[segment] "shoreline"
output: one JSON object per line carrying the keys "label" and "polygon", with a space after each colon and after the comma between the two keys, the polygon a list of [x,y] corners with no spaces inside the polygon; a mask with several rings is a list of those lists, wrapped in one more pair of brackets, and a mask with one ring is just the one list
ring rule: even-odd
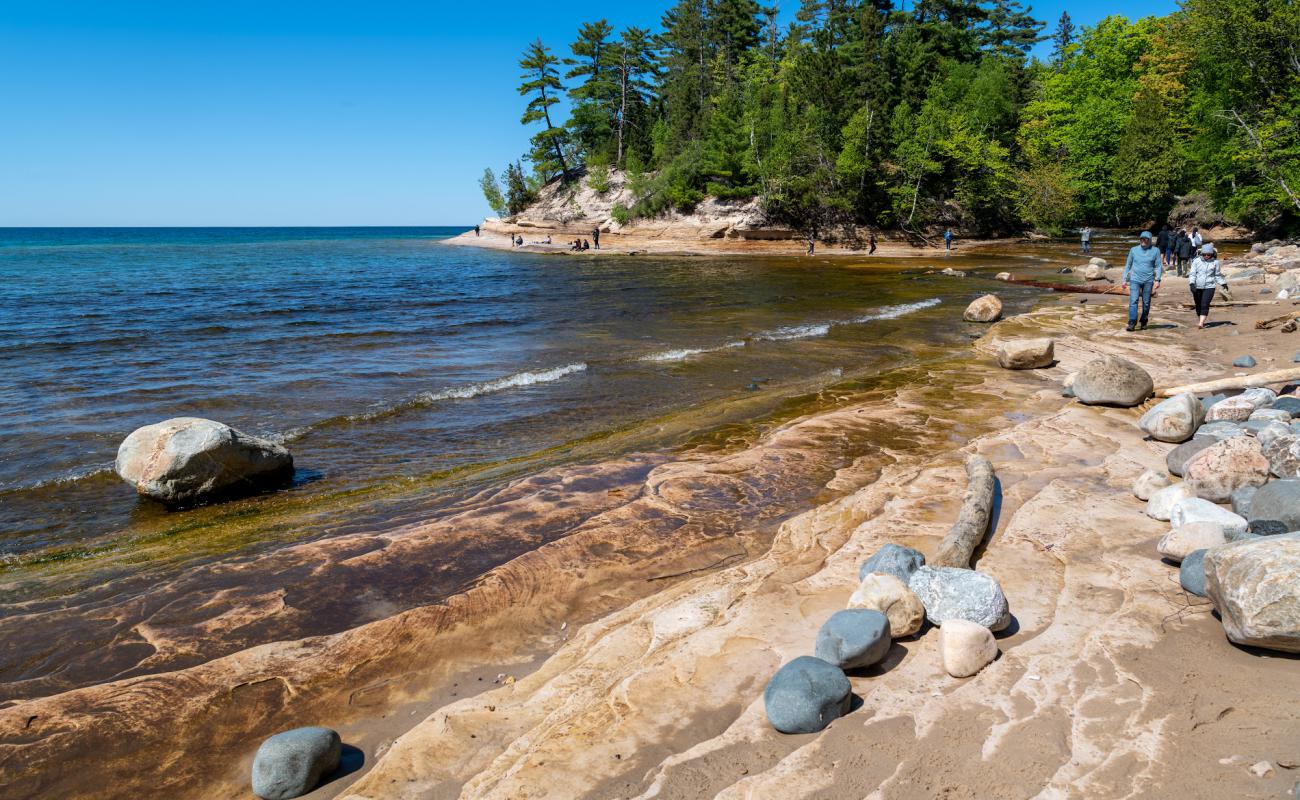
{"label": "shoreline", "polygon": [[[1163,461],[1163,450],[1139,438],[1135,410],[1085,408],[1058,397],[1062,375],[1097,353],[1114,352],[1143,364],[1164,384],[1218,373],[1237,352],[1214,355],[1188,344],[1187,315],[1168,292],[1153,313],[1180,326],[1123,335],[1114,303],[1046,296],[1033,312],[998,323],[968,352],[919,367],[932,378],[870,393],[858,404],[790,422],[742,451],[664,464],[627,483],[628,502],[591,498],[592,517],[576,532],[514,559],[444,605],[421,607],[332,636],[265,645],[178,671],[92,686],[0,709],[5,785],[73,794],[112,775],[115,796],[164,785],[176,796],[226,797],[242,795],[259,725],[336,724],[347,743],[366,745],[363,770],[321,788],[312,797],[518,797],[541,785],[575,797],[772,794],[795,783],[815,797],[861,796],[873,780],[885,797],[931,796],[964,783],[991,795],[1016,794],[1042,775],[979,765],[990,736],[1059,763],[1050,778],[1060,790],[1091,780],[1099,797],[1120,778],[1156,787],[1199,766],[1232,790],[1281,786],[1219,763],[1204,749],[1222,738],[1264,747],[1250,727],[1274,694],[1300,688],[1283,659],[1258,659],[1228,645],[1212,620],[1191,618],[1172,623],[1181,640],[1155,630],[1180,607],[1166,596],[1168,571],[1153,554],[1160,523],[1134,521],[1127,486],[1143,467]],[[931,552],[961,501],[961,454],[974,450],[988,454],[1003,481],[1004,502],[980,564],[1002,580],[1020,625],[1000,642],[1004,657],[974,679],[955,681],[935,672],[935,636],[901,641],[886,672],[852,678],[865,706],[820,734],[785,738],[765,727],[758,695],[778,663],[805,650],[819,620],[840,606],[855,586],[856,563],[887,540]],[[801,514],[749,524],[720,537],[699,520],[683,533],[674,515],[708,501],[734,513],[752,487],[728,477],[743,465],[776,458],[778,470],[795,468],[803,451],[888,428],[896,436],[819,480],[825,487]],[[1200,733],[1203,709],[1182,695],[1183,680],[1149,690],[1147,671],[1172,654],[1202,670],[1191,690],[1246,693],[1230,700],[1239,713]],[[989,362],[999,338],[1056,335],[1058,366],[1028,373],[1005,373]],[[1089,769],[1071,766],[1073,749],[1044,751],[1035,741],[1060,735],[1120,753],[1145,770],[1118,769],[1109,757]],[[883,743],[897,762],[886,775],[870,764],[850,776],[819,768]],[[100,753],[97,775],[60,776],[60,765],[84,747]],[[1270,663],[1266,693],[1219,680]],[[1242,331],[1233,344],[1280,342],[1275,332]],[[191,741],[149,739],[178,725],[194,732]],[[142,758],[170,765],[166,779],[139,770]],[[1255,754],[1276,761],[1295,740],[1272,735],[1274,752]],[[1080,659],[1105,680],[1073,677]],[[1103,525],[1124,525],[1124,541],[1115,544]],[[1063,703],[1084,718],[1071,721],[1052,712]],[[1268,309],[1233,310],[1244,324]],[[1137,744],[1109,739],[1138,727]],[[1102,698],[1114,708],[1089,718]],[[1076,611],[1092,624],[1060,618]]]}

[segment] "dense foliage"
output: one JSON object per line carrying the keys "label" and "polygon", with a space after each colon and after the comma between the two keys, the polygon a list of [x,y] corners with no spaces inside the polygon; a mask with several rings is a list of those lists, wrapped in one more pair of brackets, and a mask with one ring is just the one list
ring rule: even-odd
{"label": "dense foliage", "polygon": [[[1027,58],[1045,27],[1015,0],[918,0],[896,9],[886,0],[804,0],[792,24],[781,27],[776,10],[749,0],[681,0],[664,15],[659,33],[631,27],[618,33],[606,20],[583,24],[563,59],[539,40],[529,46],[520,62],[526,106],[522,121],[533,129],[529,176],[512,163],[504,203],[516,214],[545,182],[586,179],[595,191],[606,191],[611,168],[624,171],[635,201],[614,211],[620,220],[693,207],[708,196],[726,199],[759,198],[771,220],[825,235],[863,225],[900,228],[918,234],[940,223],[976,233],[1031,227],[1055,231],[1074,224],[1141,224],[1165,216],[1182,194],[1204,192],[1221,213],[1252,226],[1294,227],[1300,215],[1300,8],[1293,0],[1188,0],[1175,15],[1131,21],[1115,15],[1079,31],[1064,13],[1051,34],[1052,56],[1047,62]],[[484,189],[496,209],[501,191],[485,178]],[[568,120],[555,117],[562,94],[567,100]]]}

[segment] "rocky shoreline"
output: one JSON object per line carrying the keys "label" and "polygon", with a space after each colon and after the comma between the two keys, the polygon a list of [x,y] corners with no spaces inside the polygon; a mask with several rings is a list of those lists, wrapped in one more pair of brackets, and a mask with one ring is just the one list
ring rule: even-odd
{"label": "rocky shoreline", "polygon": [[[1180,792],[1183,796],[1277,796],[1294,782],[1292,755],[1300,750],[1298,715],[1279,699],[1300,689],[1300,678],[1289,659],[1230,645],[1203,601],[1186,593],[1153,553],[1168,527],[1144,515],[1130,487],[1147,470],[1163,469],[1168,445],[1144,439],[1134,410],[1081,406],[1060,395],[1062,379],[1099,356],[1119,356],[1143,366],[1162,386],[1216,376],[1247,349],[1265,365],[1282,357],[1275,331],[1194,340],[1178,303],[1163,302],[1151,332],[1124,335],[1118,304],[1065,297],[995,325],[968,354],[926,364],[916,378],[842,409],[791,423],[740,453],[654,467],[624,504],[596,504],[579,531],[520,557],[446,605],[413,609],[333,636],[261,646],[195,666],[10,703],[0,714],[1,787],[17,796],[135,796],[144,790],[179,797],[246,797],[253,754],[263,737],[299,725],[329,725],[365,754],[361,769],[321,787],[312,797],[623,797],[892,797],[1056,795],[1102,797]],[[818,733],[782,736],[766,724],[761,689],[783,663],[813,650],[817,629],[855,593],[861,561],[890,543],[932,554],[960,509],[971,455],[989,459],[1000,481],[990,537],[972,560],[1002,585],[1014,617],[995,642],[1003,655],[970,678],[951,678],[936,636],[921,633],[896,639],[878,663],[849,676],[854,699],[847,715]],[[845,437],[880,436],[887,429],[894,437],[821,479],[825,488],[808,512],[714,536],[701,503],[763,491],[741,468],[762,463],[796,471],[804,453]],[[1008,372],[996,363],[1006,343],[1052,338],[1055,366]],[[1277,312],[1241,308],[1237,325]]]}

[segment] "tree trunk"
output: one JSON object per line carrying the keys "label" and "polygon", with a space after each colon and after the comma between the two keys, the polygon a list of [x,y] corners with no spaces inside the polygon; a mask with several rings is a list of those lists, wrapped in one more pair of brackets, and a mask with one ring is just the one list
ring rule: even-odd
{"label": "tree trunk", "polygon": [[969,568],[972,554],[987,532],[991,516],[996,484],[996,477],[991,463],[984,456],[972,455],[967,458],[966,465],[968,484],[963,504],[958,518],[940,545],[937,553],[930,565],[935,566]]}

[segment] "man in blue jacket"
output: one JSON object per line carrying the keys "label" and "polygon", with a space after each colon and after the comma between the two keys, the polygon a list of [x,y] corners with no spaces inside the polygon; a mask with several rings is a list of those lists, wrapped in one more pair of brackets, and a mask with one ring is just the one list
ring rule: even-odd
{"label": "man in blue jacket", "polygon": [[1162,266],[1158,250],[1152,246],[1152,236],[1150,232],[1144,231],[1139,238],[1139,245],[1132,247],[1128,254],[1123,275],[1123,285],[1129,292],[1129,315],[1126,330],[1133,331],[1139,322],[1138,303],[1141,299],[1140,326],[1144,331],[1147,327],[1151,298],[1154,291],[1158,290],[1162,275]]}

